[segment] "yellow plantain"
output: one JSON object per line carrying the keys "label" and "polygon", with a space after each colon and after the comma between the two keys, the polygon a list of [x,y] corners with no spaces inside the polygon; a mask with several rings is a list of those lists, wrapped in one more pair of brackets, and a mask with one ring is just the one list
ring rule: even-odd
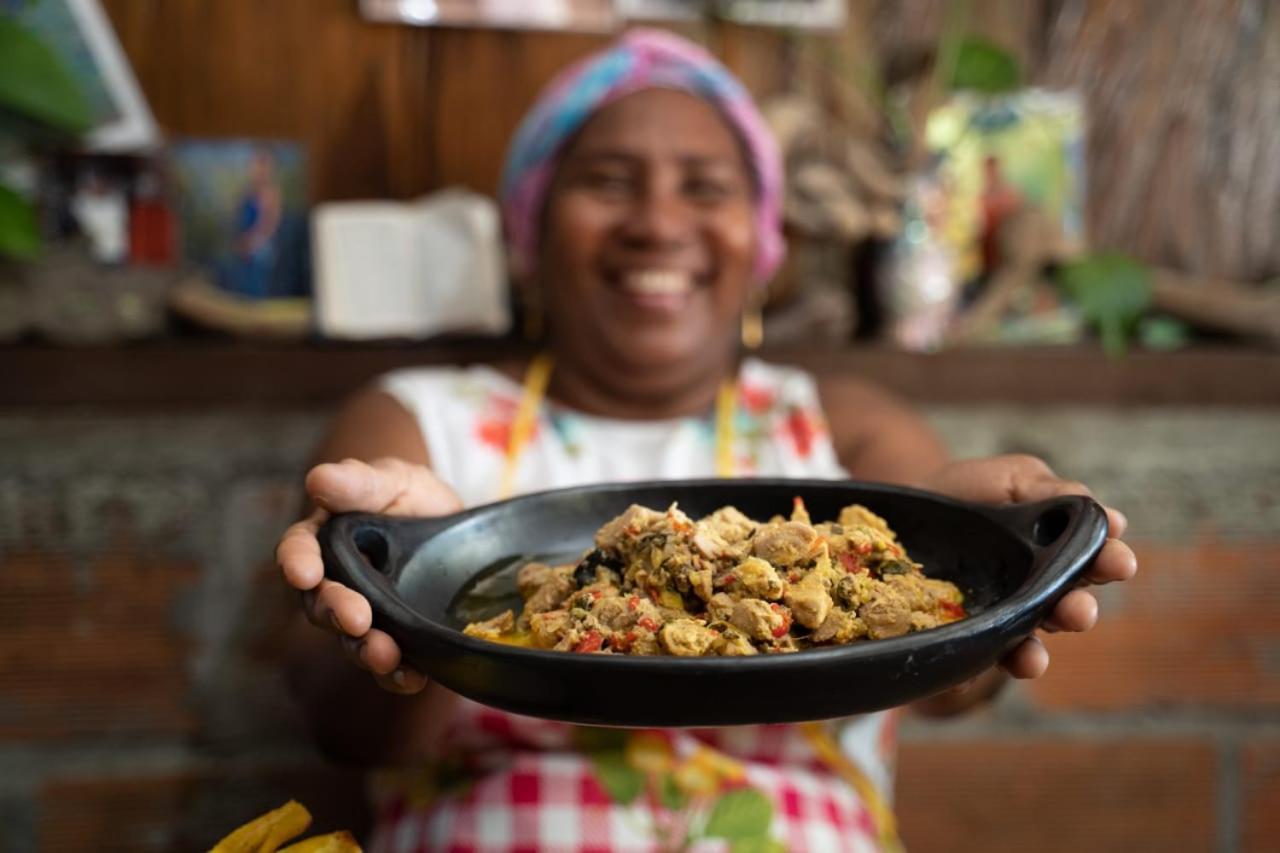
{"label": "yellow plantain", "polygon": [[339,831],[330,834],[312,837],[276,851],[276,853],[361,853],[362,849],[349,832]]}
{"label": "yellow plantain", "polygon": [[263,815],[233,831],[214,846],[209,853],[274,853],[282,843],[302,833],[311,824],[311,814],[298,802],[291,800],[281,807]]}

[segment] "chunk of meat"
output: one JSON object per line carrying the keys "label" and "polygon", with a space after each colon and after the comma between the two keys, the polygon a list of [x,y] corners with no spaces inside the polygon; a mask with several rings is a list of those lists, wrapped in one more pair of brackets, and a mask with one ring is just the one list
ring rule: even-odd
{"label": "chunk of meat", "polygon": [[501,635],[513,630],[516,620],[513,610],[509,609],[490,619],[469,624],[463,629],[466,635],[493,641],[499,639]]}
{"label": "chunk of meat", "polygon": [[663,626],[659,634],[659,639],[662,646],[669,654],[680,656],[701,656],[709,650],[716,639],[716,634],[697,622],[687,619],[682,619],[670,622]]}
{"label": "chunk of meat", "polygon": [[668,514],[633,504],[621,514],[605,524],[596,532],[595,539],[596,546],[607,551],[618,551],[621,544],[653,528],[666,519]]}
{"label": "chunk of meat", "polygon": [[554,610],[529,616],[530,631],[534,646],[545,649],[556,647],[562,637],[573,624],[567,610]]}
{"label": "chunk of meat", "polygon": [[689,572],[686,577],[690,588],[696,596],[704,602],[708,602],[714,596],[713,583],[713,572],[709,568]]}
{"label": "chunk of meat", "polygon": [[811,526],[798,522],[787,522],[765,526],[758,532],[753,541],[753,553],[775,566],[783,567],[790,566],[810,556],[816,542],[818,534]]}
{"label": "chunk of meat", "polygon": [[524,613],[531,615],[556,609],[560,607],[571,593],[575,592],[575,585],[571,577],[564,573],[553,572],[544,583],[540,585],[530,598],[525,602]]}
{"label": "chunk of meat", "polygon": [[591,609],[591,613],[600,624],[611,631],[623,631],[632,627],[639,617],[637,608],[629,607],[627,599],[616,596],[602,598],[594,603]]}
{"label": "chunk of meat", "polygon": [[838,608],[832,608],[823,622],[811,636],[811,640],[817,644],[832,642],[838,644],[843,644],[866,635],[867,631],[865,623],[848,611]]}
{"label": "chunk of meat", "polygon": [[732,625],[741,630],[752,639],[766,641],[775,639],[779,633],[786,631],[789,615],[780,607],[758,599],[743,599],[736,602],[729,620]]}
{"label": "chunk of meat", "polygon": [[914,610],[929,610],[934,607],[936,599],[936,593],[923,575],[913,572],[896,574],[887,574],[883,576],[882,580],[889,588],[893,589],[904,598],[910,608]]}
{"label": "chunk of meat", "polygon": [[615,634],[612,647],[628,654],[662,654],[662,644],[658,643],[658,635],[650,633],[643,629],[637,628],[621,635]]}
{"label": "chunk of meat", "polygon": [[708,618],[714,621],[727,621],[731,618],[735,605],[735,600],[727,594],[723,593],[717,593],[708,601],[707,610],[707,614]]}
{"label": "chunk of meat", "polygon": [[712,532],[699,529],[693,536],[691,541],[694,548],[704,557],[714,560],[722,558],[732,551],[732,546],[727,542]]}
{"label": "chunk of meat", "polygon": [[698,528],[714,534],[727,543],[738,543],[746,540],[759,525],[732,506],[725,506],[698,521]]}
{"label": "chunk of meat", "polygon": [[736,585],[729,585],[730,589],[736,592],[741,591],[745,596],[770,600],[776,600],[782,596],[784,585],[777,572],[769,562],[756,557],[750,557],[733,567],[731,574],[736,581]]}
{"label": "chunk of meat", "polygon": [[550,579],[554,571],[553,567],[543,563],[531,562],[519,568],[516,578],[518,591],[522,598],[528,599],[544,584]]}
{"label": "chunk of meat", "polygon": [[833,607],[832,598],[820,581],[801,583],[790,588],[784,597],[786,604],[791,608],[795,621],[808,628],[815,629],[822,625]]}
{"label": "chunk of meat", "polygon": [[748,637],[733,628],[729,628],[721,633],[712,646],[715,653],[722,656],[745,656],[758,654],[757,649],[753,646]]}
{"label": "chunk of meat", "polygon": [[858,615],[866,625],[870,639],[880,639],[899,636],[908,632],[911,626],[910,607],[904,597],[886,585],[881,594],[859,608]]}
{"label": "chunk of meat", "polygon": [[911,630],[916,631],[926,630],[938,627],[941,623],[937,616],[927,613],[913,611],[910,616],[910,622]]}
{"label": "chunk of meat", "polygon": [[838,517],[838,524],[844,527],[868,527],[885,534],[892,540],[896,540],[896,536],[884,519],[861,505],[854,504],[843,508]]}

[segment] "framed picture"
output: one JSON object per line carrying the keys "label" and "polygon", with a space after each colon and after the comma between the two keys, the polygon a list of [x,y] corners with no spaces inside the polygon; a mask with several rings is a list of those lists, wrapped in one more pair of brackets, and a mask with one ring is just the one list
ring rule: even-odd
{"label": "framed picture", "polygon": [[845,24],[846,0],[617,0],[620,15],[628,20],[653,21],[689,21],[701,19],[710,14],[739,23],[753,25],[813,29],[836,28]]}
{"label": "framed picture", "polygon": [[170,150],[170,172],[174,190],[184,260],[206,270],[223,291],[252,299],[296,297],[310,292],[309,247],[305,189],[305,157],[301,145],[289,142],[241,139],[237,140],[185,140],[174,143]]}
{"label": "framed picture", "polygon": [[706,16],[710,3],[715,0],[617,0],[619,15],[629,21],[696,21]]}
{"label": "framed picture", "polygon": [[844,26],[846,7],[845,0],[718,0],[719,14],[728,19],[742,24],[810,29],[832,29]]}
{"label": "framed picture", "polygon": [[592,32],[609,32],[618,24],[615,0],[359,0],[362,16],[371,21],[427,26],[481,27],[520,29],[570,30]]}
{"label": "framed picture", "polygon": [[88,150],[104,152],[146,151],[160,146],[160,133],[113,29],[98,0],[31,0],[25,4],[18,4],[15,10],[21,21],[35,32],[62,61],[88,100],[94,121],[85,141]]}

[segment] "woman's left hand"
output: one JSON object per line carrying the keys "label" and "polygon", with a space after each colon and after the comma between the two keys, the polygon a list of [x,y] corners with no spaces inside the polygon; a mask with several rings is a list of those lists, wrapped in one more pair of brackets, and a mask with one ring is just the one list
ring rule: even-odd
{"label": "woman's left hand", "polygon": [[[1062,495],[1092,495],[1083,483],[1059,479],[1045,462],[1033,456],[1016,454],[952,463],[942,468],[920,485],[924,488],[959,499],[977,503],[1000,504],[1038,501]],[[1084,577],[1087,584],[1101,584],[1129,580],[1138,571],[1134,552],[1120,539],[1127,526],[1127,519],[1117,510],[1106,506],[1109,528],[1107,541]],[[1041,626],[1046,631],[1083,632],[1093,627],[1098,617],[1098,601],[1086,588],[1076,588],[1066,594]],[[1000,665],[1013,677],[1024,679],[1036,678],[1044,674],[1049,664],[1049,653],[1034,634],[1006,656]]]}

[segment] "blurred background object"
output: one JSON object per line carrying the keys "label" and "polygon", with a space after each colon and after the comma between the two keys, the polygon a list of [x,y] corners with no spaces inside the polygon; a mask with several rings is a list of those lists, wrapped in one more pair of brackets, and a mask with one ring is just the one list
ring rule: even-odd
{"label": "blurred background object", "polygon": [[467,191],[445,190],[412,203],[388,202],[331,202],[321,206],[314,217],[318,330],[327,337],[339,339],[424,338],[448,332],[502,335],[511,328],[509,297],[498,207],[491,198]]}
{"label": "blurred background object", "polygon": [[[834,27],[748,26],[715,18],[719,5],[644,2],[597,4],[618,18],[653,18],[709,44],[761,99],[787,156],[789,262],[769,288],[764,358],[868,376],[920,405],[957,455],[1032,451],[1128,513],[1144,572],[1121,589],[1103,589],[1100,628],[1059,645],[1048,678],[1008,690],[990,711],[948,724],[904,720],[898,787],[909,849],[1266,851],[1275,848],[1280,791],[1280,542],[1280,5],[1262,0],[971,0],[849,0]],[[218,251],[186,252],[193,223],[181,177],[182,144],[103,152],[75,138],[97,125],[75,72],[28,19],[57,0],[0,0],[0,649],[0,846],[19,851],[204,849],[246,817],[296,797],[312,807],[319,832],[362,825],[364,779],[319,760],[301,731],[270,653],[280,614],[293,609],[272,572],[271,545],[295,515],[306,461],[337,401],[382,371],[412,363],[488,361],[529,352],[509,323],[504,280],[491,272],[494,233],[479,202],[447,220],[471,241],[405,327],[377,329],[356,312],[313,323],[306,277],[216,276]],[[445,190],[492,198],[507,140],[535,93],[559,68],[605,43],[608,33],[491,26],[400,26],[372,21],[359,0],[101,0],[159,135],[211,146],[191,167],[218,176],[208,246],[234,247],[235,229],[275,205],[258,195],[253,216],[236,217],[251,171],[281,182],[280,224],[293,212],[292,247],[314,230],[315,290],[364,306],[384,280],[429,282],[421,260],[397,264],[362,282],[342,258],[326,261],[324,212],[390,215],[407,247],[440,235],[417,218]],[[1044,91],[1072,116],[1044,133],[1076,195],[1047,211],[1021,204],[1027,186],[963,141],[930,146],[931,122],[983,123],[1031,107]],[[463,315],[439,309],[473,273],[487,282]],[[961,197],[971,228],[950,242],[934,231]],[[833,5],[802,2],[766,4],[803,13]],[[262,140],[275,162],[250,166]],[[62,20],[87,3],[62,2]]]}

